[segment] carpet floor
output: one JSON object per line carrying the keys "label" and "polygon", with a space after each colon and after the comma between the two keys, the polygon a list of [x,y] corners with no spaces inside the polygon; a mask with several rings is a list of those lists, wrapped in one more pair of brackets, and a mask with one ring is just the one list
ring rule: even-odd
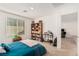
{"label": "carpet floor", "polygon": [[77,47],[75,46],[77,46],[75,42],[74,43],[74,39],[66,38],[67,39],[62,39],[62,44],[61,42],[62,46],[61,44],[61,49],[59,49],[55,47],[51,44],[47,42],[43,42],[43,44],[47,50],[47,54],[46,52],[45,56],[77,56]]}

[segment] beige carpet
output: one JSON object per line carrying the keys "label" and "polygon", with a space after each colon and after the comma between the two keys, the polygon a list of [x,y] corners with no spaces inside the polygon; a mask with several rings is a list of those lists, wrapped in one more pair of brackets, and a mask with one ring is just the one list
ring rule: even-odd
{"label": "beige carpet", "polygon": [[46,52],[45,56],[76,56],[77,55],[76,44],[77,43],[74,43],[72,39],[66,38],[67,39],[62,39],[62,45],[61,49],[57,49],[56,47],[52,47],[54,46],[49,44],[51,43],[43,42],[43,44],[47,50],[47,54]]}

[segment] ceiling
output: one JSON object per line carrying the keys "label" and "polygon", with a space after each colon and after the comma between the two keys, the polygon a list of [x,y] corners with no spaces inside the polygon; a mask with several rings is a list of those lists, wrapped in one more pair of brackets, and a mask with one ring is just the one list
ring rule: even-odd
{"label": "ceiling", "polygon": [[3,9],[9,12],[13,12],[20,15],[32,18],[40,17],[50,15],[52,14],[53,10],[55,7],[59,7],[59,6],[64,4],[60,3],[0,3],[0,9]]}

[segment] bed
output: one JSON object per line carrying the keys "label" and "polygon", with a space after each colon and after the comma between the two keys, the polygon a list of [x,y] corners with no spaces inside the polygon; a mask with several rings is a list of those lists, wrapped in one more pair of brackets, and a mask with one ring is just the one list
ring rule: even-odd
{"label": "bed", "polygon": [[[25,41],[17,41],[17,42],[9,43],[9,44],[4,44],[4,46],[7,46],[8,45],[8,47],[5,47],[9,49],[9,51],[6,52],[6,53],[0,53],[0,56],[43,56],[46,53],[46,50],[45,47],[39,43],[36,43],[32,41],[26,40]],[[31,42],[31,44],[28,43],[28,42]],[[32,44],[33,42],[34,44]],[[9,48],[8,47],[9,47]]]}

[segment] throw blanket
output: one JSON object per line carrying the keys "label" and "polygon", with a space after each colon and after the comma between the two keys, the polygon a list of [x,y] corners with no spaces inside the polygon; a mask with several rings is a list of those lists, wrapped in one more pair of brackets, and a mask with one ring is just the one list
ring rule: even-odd
{"label": "throw blanket", "polygon": [[19,41],[29,46],[30,47],[32,47],[38,44],[42,44],[42,43],[34,40],[28,39],[25,40]]}

